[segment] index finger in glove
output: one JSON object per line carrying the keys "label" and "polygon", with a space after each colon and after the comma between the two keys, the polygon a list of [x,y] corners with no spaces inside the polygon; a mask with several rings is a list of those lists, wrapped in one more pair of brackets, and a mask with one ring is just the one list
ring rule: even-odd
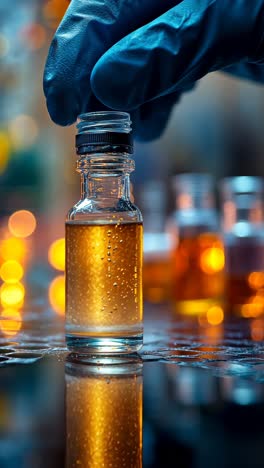
{"label": "index finger in glove", "polygon": [[180,0],[169,0],[165,2],[158,0],[72,0],[51,44],[44,75],[44,92],[47,99],[47,106],[52,119],[57,123],[64,125],[73,123],[79,113],[95,110],[90,107],[91,90],[90,85],[90,75],[93,67],[102,54],[123,37],[144,24],[150,21],[179,2]]}

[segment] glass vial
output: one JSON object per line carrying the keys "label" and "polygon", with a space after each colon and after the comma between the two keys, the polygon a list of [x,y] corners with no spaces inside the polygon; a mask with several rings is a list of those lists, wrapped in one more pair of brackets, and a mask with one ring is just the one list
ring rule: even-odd
{"label": "glass vial", "polygon": [[264,185],[262,179],[255,177],[244,177],[225,178],[220,185],[222,200],[223,227],[226,261],[226,290],[228,309],[235,314],[245,317],[258,317],[264,313],[264,250],[263,195]]}
{"label": "glass vial", "polygon": [[130,200],[130,174],[134,169],[134,162],[131,158],[133,147],[131,135],[131,123],[129,114],[120,112],[96,112],[81,115],[77,126],[78,132],[76,143],[78,157],[77,170],[81,175],[81,200],[69,211],[66,223],[66,339],[68,348],[76,352],[99,354],[115,354],[136,352],[141,348],[143,340],[142,268],[142,239],[143,235],[142,216],[139,210]]}
{"label": "glass vial", "polygon": [[142,402],[143,398],[142,363],[138,362],[132,363],[119,363],[107,365],[110,359],[106,358],[103,365],[94,365],[66,362],[66,467],[70,468],[79,466],[89,468],[105,467],[122,468],[142,468]]}
{"label": "glass vial", "polygon": [[173,184],[176,196],[176,209],[169,225],[169,230],[171,237],[172,298],[175,305],[176,312],[186,315],[193,315],[198,316],[206,313],[211,320],[211,314],[215,315],[215,323],[220,323],[223,318],[223,312],[220,306],[224,285],[224,252],[222,240],[219,233],[218,218],[215,206],[213,191],[213,180],[208,174],[183,174],[173,177]]}

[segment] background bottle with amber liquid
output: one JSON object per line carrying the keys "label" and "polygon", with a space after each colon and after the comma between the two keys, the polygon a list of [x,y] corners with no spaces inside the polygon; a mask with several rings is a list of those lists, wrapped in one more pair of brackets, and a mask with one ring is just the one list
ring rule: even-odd
{"label": "background bottle with amber liquid", "polygon": [[144,183],[140,195],[141,206],[144,217],[144,245],[143,278],[143,289],[144,301],[156,304],[167,302],[170,297],[170,270],[169,247],[169,235],[165,232],[166,214],[166,194],[167,188],[164,182],[156,180],[152,180]]}
{"label": "background bottle with amber liquid", "polygon": [[226,262],[226,289],[227,311],[243,317],[250,318],[258,317],[264,314],[264,239],[263,192],[264,186],[261,178],[244,176],[244,177],[227,178],[221,181],[220,187],[222,199],[222,222],[224,235]]}
{"label": "background bottle with amber liquid", "polygon": [[142,273],[142,241],[143,233],[141,212],[130,200],[130,174],[134,169],[134,162],[131,158],[133,147],[131,136],[131,123],[129,114],[118,112],[97,112],[80,116],[77,126],[78,132],[76,139],[78,157],[77,168],[81,175],[81,200],[69,211],[66,223],[66,340],[69,349],[89,353],[119,354],[137,351],[142,346],[143,336]]}
{"label": "background bottle with amber liquid", "polygon": [[94,468],[104,467],[121,468],[142,468],[142,404],[143,396],[142,363],[138,362],[122,363],[121,359],[114,364],[113,359],[105,358],[104,363],[95,365],[70,362],[66,362],[66,467],[71,468],[77,467]]}
{"label": "background bottle with amber liquid", "polygon": [[171,239],[171,250],[170,254],[171,266],[171,294],[175,311],[180,314],[198,316],[206,314],[213,307],[217,307],[218,314],[221,306],[224,289],[224,252],[222,239],[219,230],[218,216],[215,207],[212,178],[206,174],[181,174],[173,178],[173,183],[176,199],[176,209],[168,224],[168,229]]}

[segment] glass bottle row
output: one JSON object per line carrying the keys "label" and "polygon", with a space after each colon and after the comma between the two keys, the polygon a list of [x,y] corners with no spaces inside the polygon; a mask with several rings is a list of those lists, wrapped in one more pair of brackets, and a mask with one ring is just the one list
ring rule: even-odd
{"label": "glass bottle row", "polygon": [[162,290],[166,299],[172,301],[175,311],[187,315],[200,315],[211,309],[221,314],[219,307],[225,308],[226,311],[247,317],[256,317],[264,313],[264,235],[263,212],[263,180],[256,177],[244,177],[226,178],[220,182],[220,189],[222,208],[222,216],[220,221],[215,203],[213,178],[205,174],[182,174],[172,178],[176,199],[176,209],[167,223],[166,230],[169,235],[169,245],[163,255],[158,254],[156,262],[154,251],[151,257],[146,254],[144,264],[144,297],[152,302],[156,302],[152,286],[162,287],[162,280],[154,285],[148,272],[162,264],[159,273],[166,271],[163,281],[165,285]]}

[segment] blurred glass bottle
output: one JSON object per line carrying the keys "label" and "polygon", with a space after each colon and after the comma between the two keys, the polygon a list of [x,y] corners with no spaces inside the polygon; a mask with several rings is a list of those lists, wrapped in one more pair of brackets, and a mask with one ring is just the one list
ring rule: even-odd
{"label": "blurred glass bottle", "polygon": [[166,212],[166,188],[164,183],[160,181],[152,181],[145,183],[141,193],[141,202],[144,219],[144,251],[143,274],[143,295],[145,300],[154,303],[161,303],[167,301],[170,295],[169,246],[169,235],[165,232]]}
{"label": "blurred glass bottle", "polygon": [[172,298],[177,312],[186,315],[199,315],[208,313],[209,309],[220,303],[223,294],[224,284],[224,249],[218,226],[218,220],[213,191],[213,181],[210,175],[204,174],[183,174],[173,177],[173,184],[176,196],[176,209],[168,224],[168,228],[171,238]]}
{"label": "blurred glass bottle", "polygon": [[137,361],[128,363],[115,361],[105,358],[103,365],[97,365],[66,362],[66,434],[67,439],[66,446],[66,467],[72,468],[79,466],[90,468],[104,467],[121,468],[142,468],[142,363]]}
{"label": "blurred glass bottle", "polygon": [[264,235],[263,212],[263,193],[264,185],[261,178],[244,176],[225,179],[221,182],[220,187],[222,199],[223,227],[226,257],[226,292],[228,309],[232,312],[245,317],[257,317],[264,313]]}

